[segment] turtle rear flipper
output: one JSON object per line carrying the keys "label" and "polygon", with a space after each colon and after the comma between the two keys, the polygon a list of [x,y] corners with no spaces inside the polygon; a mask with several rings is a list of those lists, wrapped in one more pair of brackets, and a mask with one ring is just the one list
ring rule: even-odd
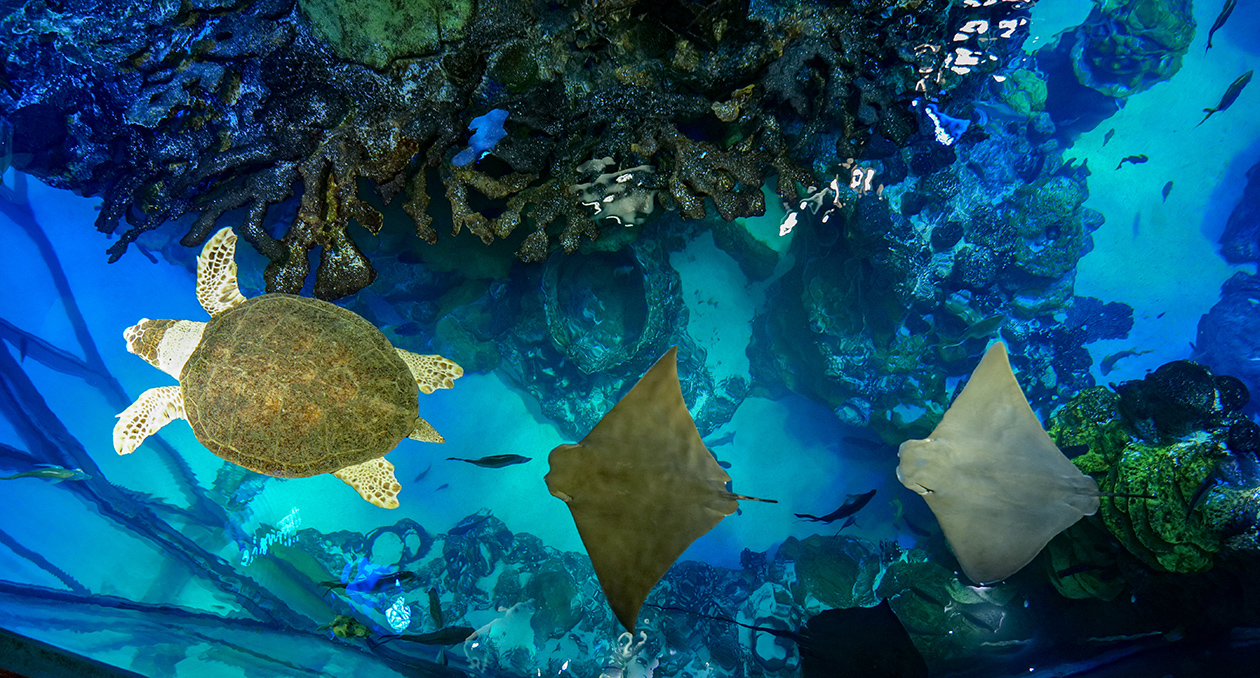
{"label": "turtle rear flipper", "polygon": [[214,235],[206,244],[202,252],[198,257],[196,294],[200,305],[213,317],[247,300],[240,293],[237,281],[237,266],[234,260],[236,237],[230,228],[224,228]]}
{"label": "turtle rear flipper", "polygon": [[454,380],[464,375],[464,369],[454,362],[439,355],[423,355],[410,352],[399,348],[394,348],[412,373],[422,393],[431,394],[434,390],[442,388],[452,388]]}
{"label": "turtle rear flipper", "polygon": [[113,442],[115,450],[121,455],[130,454],[148,437],[174,419],[187,419],[180,386],[167,386],[146,390],[136,401],[117,416],[119,420],[113,429]]}
{"label": "turtle rear flipper", "polygon": [[417,417],[412,431],[407,437],[421,442],[438,443],[445,443],[444,438],[436,431],[432,425],[422,418]]}
{"label": "turtle rear flipper", "polygon": [[375,458],[365,462],[343,468],[333,472],[333,475],[352,487],[366,500],[382,508],[393,509],[399,506],[397,495],[402,488],[393,474],[394,466],[383,458]]}

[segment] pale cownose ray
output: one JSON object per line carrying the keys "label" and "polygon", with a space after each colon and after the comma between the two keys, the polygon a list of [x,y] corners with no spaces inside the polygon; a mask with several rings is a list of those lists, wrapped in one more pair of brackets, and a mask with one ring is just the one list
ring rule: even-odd
{"label": "pale cownose ray", "polygon": [[675,347],[670,349],[578,444],[561,445],[551,451],[546,482],[551,493],[567,503],[613,613],[627,631],[633,632],[640,609],[651,589],[690,545],[739,508],[737,500],[771,501],[734,494],[725,489],[730,479],[703,443],[684,401],[678,377]]}
{"label": "pale cownose ray", "polygon": [[124,332],[128,350],[180,381],[178,385],[149,389],[121,414],[112,434],[116,452],[129,455],[149,436],[174,419],[187,419],[198,441],[224,460],[273,477],[294,478],[330,473],[353,487],[365,500],[384,508],[397,508],[400,488],[391,463],[382,458],[407,436],[427,443],[444,441],[429,423],[417,416],[418,392],[431,393],[438,388],[451,388],[464,371],[452,361],[437,355],[419,355],[395,348],[379,330],[357,314],[324,301],[285,294],[267,294],[248,300],[239,292],[234,257],[236,236],[227,228],[210,237],[197,261],[196,298],[210,317],[208,322],[144,319]]}
{"label": "pale cownose ray", "polygon": [[1054,536],[1099,508],[1100,491],[1095,480],[1083,474],[1054,444],[1030,407],[1010,367],[1005,346],[998,341],[989,348],[963,390],[927,439],[906,441],[900,446],[897,476],[906,487],[923,496],[936,517],[964,573],[978,585],[1006,579],[1029,563]]}

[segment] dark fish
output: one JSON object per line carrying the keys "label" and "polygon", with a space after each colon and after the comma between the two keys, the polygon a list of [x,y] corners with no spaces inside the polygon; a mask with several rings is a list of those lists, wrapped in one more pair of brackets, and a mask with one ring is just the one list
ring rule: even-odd
{"label": "dark fish", "polygon": [[1114,368],[1116,363],[1123,358],[1141,355],[1152,352],[1152,350],[1139,350],[1125,349],[1104,357],[1100,363],[1100,373],[1107,376]]}
{"label": "dark fish", "polygon": [[720,467],[724,469],[728,469],[731,468],[731,463],[726,461],[718,460],[717,462]]}
{"label": "dark fish", "polygon": [[1138,154],[1125,157],[1118,164],[1116,169],[1119,170],[1126,161],[1135,165],[1147,162],[1150,159],[1144,154]]}
{"label": "dark fish", "polygon": [[856,516],[849,516],[846,520],[842,525],[839,531],[841,531],[846,528],[854,526],[856,523]]}
{"label": "dark fish", "polygon": [[478,513],[466,517],[448,532],[448,535],[457,536],[463,535],[471,531],[486,521],[492,514],[488,512],[484,514]]}
{"label": "dark fish", "polygon": [[829,523],[852,515],[864,507],[873,497],[876,493],[876,490],[872,490],[866,493],[857,495],[848,495],[848,499],[837,509],[831,513],[824,516],[818,516],[807,514],[793,514],[797,517],[816,522]]}
{"label": "dark fish", "polygon": [[[395,587],[416,580],[416,575],[412,572],[403,570],[383,575],[374,581],[368,580],[363,580],[359,582],[350,582],[358,592],[375,594],[387,591]],[[326,588],[325,592],[335,589],[347,590],[348,583],[341,581],[325,581],[320,584]]]}
{"label": "dark fish", "polygon": [[1215,108],[1208,108],[1204,109],[1206,116],[1196,127],[1202,124],[1214,113],[1228,109],[1236,100],[1243,89],[1250,81],[1254,71],[1250,70],[1238,78],[1231,84]]}
{"label": "dark fish", "polygon": [[1071,459],[1089,452],[1089,446],[1082,444],[1080,445],[1073,445],[1060,448],[1061,453],[1067,458]]}
{"label": "dark fish", "polygon": [[1116,131],[1113,127],[1107,131],[1104,136],[1104,140],[1103,141],[1102,146],[1105,146],[1111,139],[1114,135]]}
{"label": "dark fish", "polygon": [[435,627],[441,628],[443,625],[443,614],[441,609],[439,596],[434,588],[428,589],[429,610],[431,618],[434,622]]}
{"label": "dark fish", "polygon": [[413,322],[408,322],[398,325],[393,328],[394,333],[400,336],[414,336],[420,333],[423,328],[419,323]]}
{"label": "dark fish", "polygon": [[1169,180],[1164,186],[1162,190],[1162,198],[1165,203],[1173,187],[1173,181]]}
{"label": "dark fish", "polygon": [[476,459],[454,458],[446,458],[450,460],[462,461],[485,468],[501,468],[512,465],[525,463],[532,459],[523,456],[512,454],[505,454],[503,455],[494,455],[483,457]]}
{"label": "dark fish", "polygon": [[1207,475],[1191,497],[1188,503],[1185,518],[1188,520],[1199,503],[1206,497],[1208,493],[1219,481],[1216,476],[1216,472],[1212,472]]}
{"label": "dark fish", "polygon": [[434,491],[440,491],[448,488],[449,487],[449,483],[443,483],[443,484],[437,487]]}
{"label": "dark fish", "polygon": [[417,475],[413,482],[421,482],[425,478],[432,468],[432,462],[426,468],[426,469]]}
{"label": "dark fish", "polygon": [[1215,32],[1223,26],[1230,16],[1236,5],[1236,0],[1226,0],[1225,3],[1210,29],[1206,47],[1205,48],[1205,54],[1211,49],[1213,36]]}
{"label": "dark fish", "polygon": [[390,637],[383,640],[401,640],[428,645],[452,646],[462,643],[477,631],[470,627],[446,627],[430,633],[401,635]]}
{"label": "dark fish", "polygon": [[991,336],[1001,328],[1005,320],[1005,315],[1001,314],[996,314],[978,321],[968,326],[951,346],[957,346],[968,340],[973,339],[986,338]]}

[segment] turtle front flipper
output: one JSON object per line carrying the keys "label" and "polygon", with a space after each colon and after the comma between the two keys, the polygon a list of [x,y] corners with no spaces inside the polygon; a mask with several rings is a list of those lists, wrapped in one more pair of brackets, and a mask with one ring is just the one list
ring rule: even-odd
{"label": "turtle front flipper", "polygon": [[224,228],[209,239],[198,258],[196,292],[199,303],[213,317],[245,301],[239,290],[237,280],[237,266],[234,261],[236,237],[230,228]]}
{"label": "turtle front flipper", "polygon": [[444,439],[435,429],[431,424],[422,418],[417,417],[412,431],[407,437],[421,442],[440,443],[445,443]]}
{"label": "turtle front flipper", "polygon": [[464,375],[464,369],[454,362],[439,355],[425,355],[417,354],[398,348],[394,348],[407,365],[414,377],[422,393],[429,394],[440,388],[452,388],[454,380]]}
{"label": "turtle front flipper", "polygon": [[375,458],[359,464],[345,467],[332,473],[333,475],[352,487],[366,500],[382,508],[393,509],[399,506],[397,496],[402,488],[394,476],[394,466],[383,458]]}
{"label": "turtle front flipper", "polygon": [[123,455],[131,453],[148,437],[174,419],[187,419],[180,386],[166,386],[146,390],[136,401],[117,416],[119,420],[113,430],[113,445],[118,454]]}

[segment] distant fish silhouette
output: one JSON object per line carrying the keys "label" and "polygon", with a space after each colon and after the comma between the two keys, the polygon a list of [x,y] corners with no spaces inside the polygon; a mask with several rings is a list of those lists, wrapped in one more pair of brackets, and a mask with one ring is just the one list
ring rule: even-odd
{"label": "distant fish silhouette", "polygon": [[817,516],[809,514],[793,514],[797,517],[816,522],[830,523],[842,518],[849,517],[856,513],[866,505],[873,497],[876,493],[876,490],[872,490],[866,493],[857,495],[849,495],[847,500],[837,509],[831,513],[824,516]]}
{"label": "distant fish silhouette", "polygon": [[446,627],[430,633],[400,635],[383,637],[381,643],[393,640],[402,640],[420,644],[449,646],[462,643],[474,634],[476,630],[470,627]]}
{"label": "distant fish silhouette", "polygon": [[1116,131],[1113,127],[1105,133],[1103,141],[1102,146],[1105,146],[1111,139],[1115,135]]}
{"label": "distant fish silhouette", "polygon": [[1145,163],[1150,159],[1144,154],[1138,154],[1125,157],[1118,164],[1116,170],[1120,169],[1125,162],[1128,162],[1135,165]]}
{"label": "distant fish silhouette", "polygon": [[1114,369],[1116,363],[1123,358],[1151,353],[1151,350],[1141,350],[1125,349],[1109,355],[1103,358],[1100,362],[1100,371],[1102,375],[1106,375]]}
{"label": "distant fish silhouette", "polygon": [[1173,187],[1173,181],[1169,180],[1164,186],[1162,190],[1162,198],[1165,203]]}
{"label": "distant fish silhouette", "polygon": [[65,480],[86,480],[92,477],[80,469],[68,469],[58,466],[49,465],[43,468],[31,471],[22,472],[8,476],[0,476],[0,480],[7,480],[28,477],[44,479],[49,480],[53,483],[58,483]]}
{"label": "distant fish silhouette", "polygon": [[428,474],[432,468],[432,462],[430,462],[426,469],[418,474],[413,482],[421,482]]}
{"label": "distant fish silhouette", "polygon": [[462,461],[485,468],[501,468],[512,465],[526,463],[532,459],[523,456],[512,454],[504,454],[502,455],[493,455],[475,459],[455,458],[448,458],[448,460]]}
{"label": "distant fish silhouette", "polygon": [[1202,124],[1214,113],[1228,109],[1236,100],[1243,89],[1249,82],[1253,76],[1254,70],[1249,70],[1233,82],[1229,87],[1215,108],[1208,108],[1204,109],[1206,116],[1196,127]]}
{"label": "distant fish silhouette", "polygon": [[1226,0],[1225,4],[1215,20],[1209,32],[1207,43],[1205,50],[1205,54],[1211,49],[1213,36],[1216,31],[1221,28],[1230,16],[1236,5],[1236,0]]}

